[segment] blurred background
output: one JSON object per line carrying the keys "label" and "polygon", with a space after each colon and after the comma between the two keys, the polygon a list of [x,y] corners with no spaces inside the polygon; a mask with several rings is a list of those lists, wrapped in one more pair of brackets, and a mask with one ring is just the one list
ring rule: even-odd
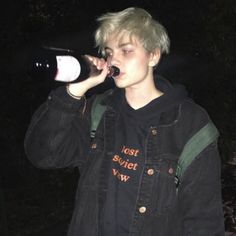
{"label": "blurred background", "polygon": [[235,63],[236,47],[236,0],[197,0],[193,1],[185,0],[176,1],[166,0],[115,1],[69,0],[9,0],[0,7],[0,103],[1,108],[0,121],[0,235],[7,236],[31,236],[64,235],[72,214],[75,190],[78,178],[77,171],[73,169],[53,170],[39,170],[32,166],[27,159],[24,152],[23,142],[25,133],[32,115],[37,108],[46,98],[52,87],[51,81],[43,80],[35,80],[27,75],[28,57],[35,48],[43,45],[76,50],[80,54],[88,53],[96,55],[97,50],[94,48],[93,33],[97,25],[95,19],[104,12],[122,10],[127,7],[134,6],[142,7],[147,10],[167,28],[171,41],[171,53],[163,57],[157,72],[173,82],[184,84],[196,102],[205,108],[220,131],[219,147],[222,160],[222,190],[224,205],[226,235],[236,235],[236,111],[235,107],[236,71]]}

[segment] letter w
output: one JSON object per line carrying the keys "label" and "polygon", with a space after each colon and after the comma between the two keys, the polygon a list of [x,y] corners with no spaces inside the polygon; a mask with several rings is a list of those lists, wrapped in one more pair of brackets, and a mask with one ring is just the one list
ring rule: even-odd
{"label": "letter w", "polygon": [[121,174],[121,181],[126,182],[127,182],[130,177],[130,176],[125,175]]}

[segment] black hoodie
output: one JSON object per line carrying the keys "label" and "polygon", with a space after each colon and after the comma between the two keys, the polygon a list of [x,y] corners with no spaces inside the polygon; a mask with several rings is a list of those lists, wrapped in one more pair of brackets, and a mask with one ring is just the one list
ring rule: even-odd
{"label": "black hoodie", "polygon": [[180,85],[172,85],[164,79],[158,79],[156,87],[163,92],[163,95],[153,100],[142,108],[136,110],[129,106],[125,97],[124,90],[120,90],[120,99],[116,99],[116,109],[119,109],[119,116],[115,132],[116,142],[110,169],[108,193],[104,212],[103,236],[113,235],[116,236],[125,236],[129,234],[129,227],[132,216],[135,209],[136,199],[141,173],[144,165],[145,145],[145,141],[149,128],[158,125],[161,113],[166,111],[179,104],[187,97],[187,93],[184,87]]}

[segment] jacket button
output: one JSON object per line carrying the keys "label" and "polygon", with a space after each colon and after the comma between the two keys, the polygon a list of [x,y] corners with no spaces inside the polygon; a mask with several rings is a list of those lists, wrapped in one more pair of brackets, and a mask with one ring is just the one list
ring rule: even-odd
{"label": "jacket button", "polygon": [[143,206],[139,208],[139,212],[142,214],[146,212],[146,207]]}
{"label": "jacket button", "polygon": [[97,143],[93,143],[91,146],[92,149],[96,149],[97,147]]}
{"label": "jacket button", "polygon": [[169,174],[173,174],[174,173],[174,169],[172,168],[171,168],[168,170]]}
{"label": "jacket button", "polygon": [[151,131],[153,135],[157,135],[157,129],[152,129],[152,131]]}
{"label": "jacket button", "polygon": [[147,172],[148,175],[153,175],[154,173],[154,169],[148,169]]}

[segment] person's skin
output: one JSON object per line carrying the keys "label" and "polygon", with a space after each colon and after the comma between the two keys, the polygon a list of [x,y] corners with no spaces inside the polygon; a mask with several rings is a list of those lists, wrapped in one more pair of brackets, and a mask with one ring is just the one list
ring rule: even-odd
{"label": "person's skin", "polygon": [[69,89],[71,93],[77,96],[83,96],[87,90],[103,82],[104,81],[109,70],[109,65],[117,66],[120,70],[120,74],[114,78],[115,85],[120,88],[124,88],[127,101],[132,108],[137,109],[144,106],[154,99],[162,95],[162,92],[155,87],[153,75],[153,69],[160,59],[160,50],[158,49],[151,53],[146,50],[138,39],[133,37],[131,41],[130,36],[123,34],[118,35],[113,34],[108,39],[106,43],[105,50],[107,60],[100,58],[89,56],[87,56],[93,64],[97,66],[98,69],[102,70],[101,74],[95,77],[91,77],[84,81],[74,84],[69,85]]}

